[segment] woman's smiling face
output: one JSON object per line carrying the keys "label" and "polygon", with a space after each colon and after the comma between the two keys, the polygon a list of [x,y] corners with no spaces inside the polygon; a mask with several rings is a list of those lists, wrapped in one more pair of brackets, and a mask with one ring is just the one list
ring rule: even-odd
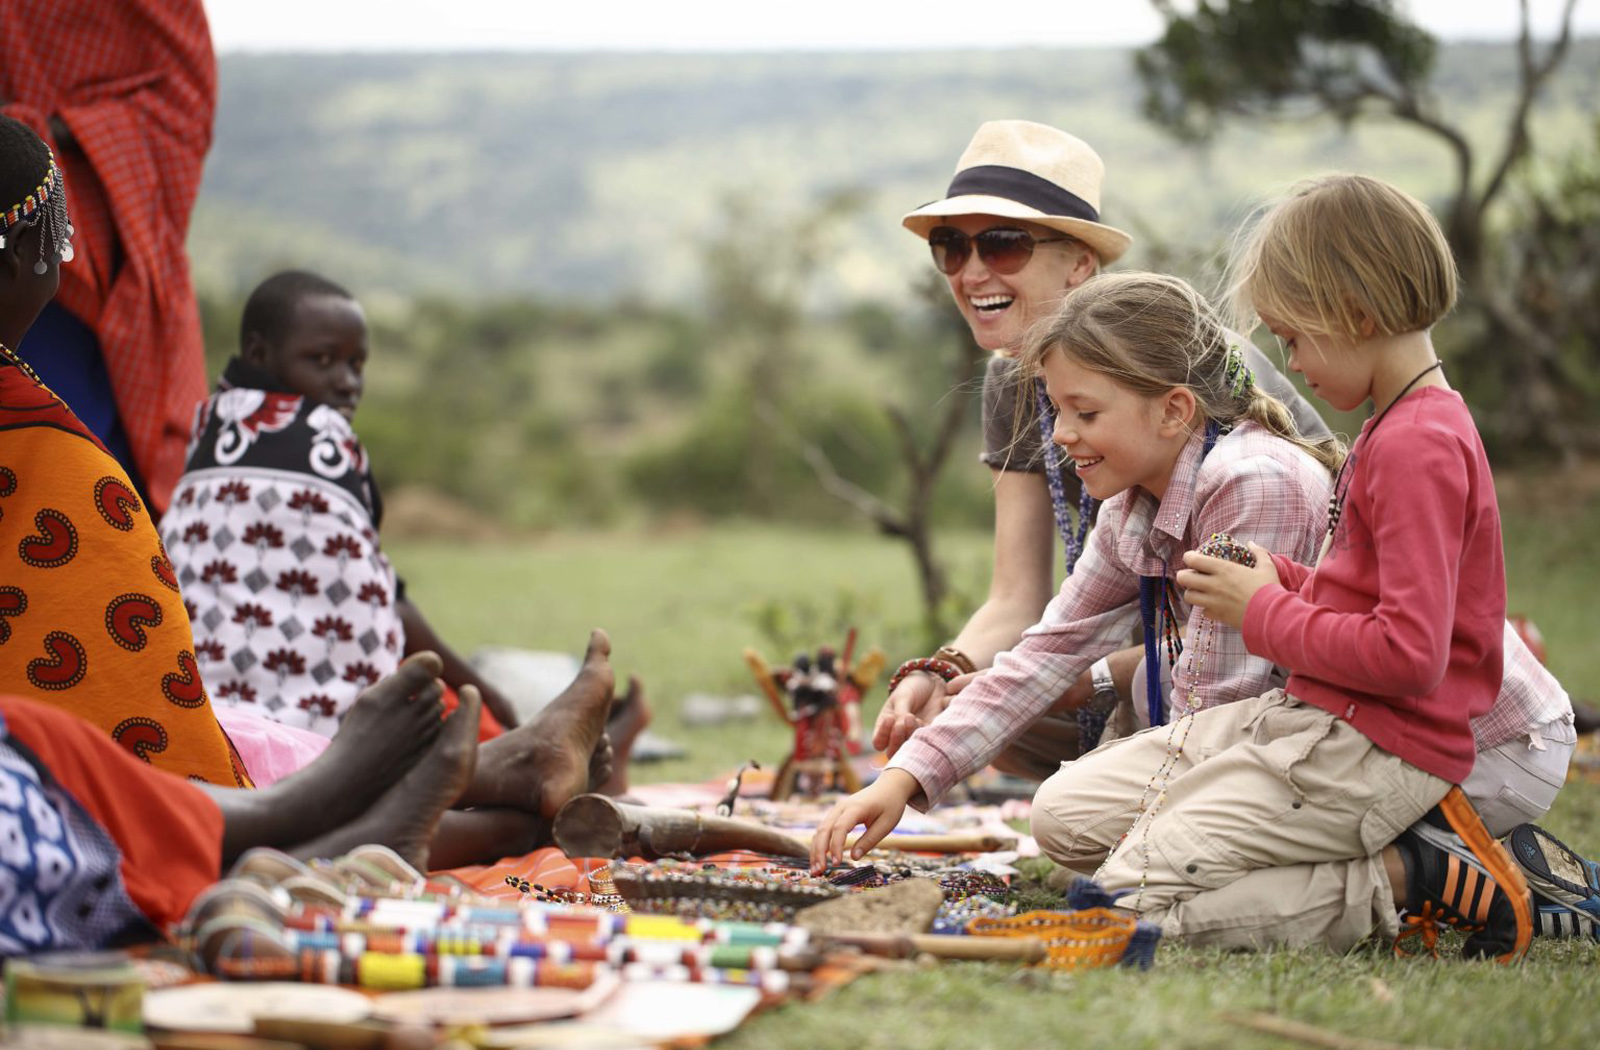
{"label": "woman's smiling face", "polygon": [[974,250],[959,272],[946,276],[951,292],[978,345],[989,352],[1016,353],[1029,326],[1053,308],[1067,290],[1087,279],[1094,271],[1096,259],[1089,247],[1075,240],[1053,240],[1065,236],[1058,231],[1029,222],[986,215],[966,215],[947,218],[942,224],[956,228],[971,237],[994,227],[1019,228],[1048,243],[1037,244],[1029,261],[1015,274],[999,274],[990,269]]}

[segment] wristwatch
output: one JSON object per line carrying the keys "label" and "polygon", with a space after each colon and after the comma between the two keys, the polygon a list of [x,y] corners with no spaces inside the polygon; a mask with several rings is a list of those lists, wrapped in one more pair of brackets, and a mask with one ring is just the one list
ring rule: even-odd
{"label": "wristwatch", "polygon": [[1103,657],[1092,664],[1090,670],[1092,690],[1087,706],[1097,710],[1108,710],[1116,704],[1116,692],[1114,682],[1107,658]]}

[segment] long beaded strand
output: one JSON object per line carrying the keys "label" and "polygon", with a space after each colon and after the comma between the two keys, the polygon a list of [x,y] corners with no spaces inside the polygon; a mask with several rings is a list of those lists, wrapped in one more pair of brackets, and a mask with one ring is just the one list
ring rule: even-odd
{"label": "long beaded strand", "polygon": [[[1076,526],[1072,522],[1065,494],[1065,467],[1061,450],[1053,441],[1055,415],[1042,378],[1036,378],[1034,385],[1039,429],[1045,458],[1045,471],[1055,522],[1065,547],[1065,575],[1070,577],[1083,550],[1090,522],[1098,503],[1085,488],[1080,487]],[[1100,711],[1086,704],[1076,712],[1079,754],[1085,754],[1099,743],[1109,718],[1109,711]]]}
{"label": "long beaded strand", "polygon": [[1057,528],[1065,547],[1065,575],[1070,576],[1083,550],[1090,522],[1098,503],[1086,490],[1081,488],[1075,526],[1067,504],[1064,475],[1065,468],[1061,451],[1053,440],[1055,413],[1049,399],[1043,379],[1034,380],[1038,422],[1045,459],[1045,472]]}
{"label": "long beaded strand", "polygon": [[[1214,641],[1215,621],[1203,612],[1197,619],[1194,646],[1187,650],[1189,657],[1189,690],[1186,699],[1187,712],[1169,727],[1166,753],[1162,762],[1145,786],[1134,822],[1119,840],[1119,846],[1142,818],[1146,824],[1141,841],[1141,875],[1134,906],[1136,910],[1142,905],[1142,895],[1147,884],[1149,867],[1149,827],[1164,805],[1171,776],[1182,753],[1201,700],[1195,686],[1204,672]],[[1200,553],[1252,567],[1256,564],[1256,557],[1249,549],[1226,533],[1215,533],[1198,549]],[[1146,807],[1150,793],[1159,780],[1160,787],[1146,816]],[[1178,736],[1179,724],[1183,727],[1182,736]]]}

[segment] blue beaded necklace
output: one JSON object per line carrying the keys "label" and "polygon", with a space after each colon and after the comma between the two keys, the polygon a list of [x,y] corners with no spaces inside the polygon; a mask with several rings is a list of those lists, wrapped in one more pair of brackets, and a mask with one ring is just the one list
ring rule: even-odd
{"label": "blue beaded necklace", "polygon": [[1065,575],[1070,576],[1083,550],[1089,526],[1099,502],[1081,487],[1075,524],[1066,500],[1064,456],[1053,440],[1055,413],[1042,378],[1035,378],[1035,393],[1038,410],[1038,422],[1045,458],[1045,474],[1049,489],[1056,525],[1065,546]]}
{"label": "blue beaded necklace", "polygon": [[[1061,450],[1053,441],[1055,413],[1042,378],[1035,378],[1035,388],[1038,422],[1045,460],[1045,472],[1056,525],[1065,546],[1065,576],[1071,575],[1084,548],[1089,526],[1099,503],[1081,486],[1075,523],[1067,504],[1065,489],[1065,464]],[[1110,712],[1097,711],[1086,705],[1076,711],[1080,754],[1092,750],[1103,734]]]}

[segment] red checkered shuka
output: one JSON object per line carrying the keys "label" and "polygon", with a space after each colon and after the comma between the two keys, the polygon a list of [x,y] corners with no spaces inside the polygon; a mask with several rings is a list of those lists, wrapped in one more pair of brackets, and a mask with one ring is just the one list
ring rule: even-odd
{"label": "red checkered shuka", "polygon": [[[121,418],[152,502],[163,511],[182,468],[193,408],[207,394],[201,328],[184,244],[211,138],[216,96],[216,63],[203,7],[197,0],[0,0],[0,96],[7,114],[28,124],[49,142],[64,170],[76,259],[63,268],[58,302],[96,331],[107,365]],[[79,145],[65,149],[50,131],[52,117],[65,125]]]}

